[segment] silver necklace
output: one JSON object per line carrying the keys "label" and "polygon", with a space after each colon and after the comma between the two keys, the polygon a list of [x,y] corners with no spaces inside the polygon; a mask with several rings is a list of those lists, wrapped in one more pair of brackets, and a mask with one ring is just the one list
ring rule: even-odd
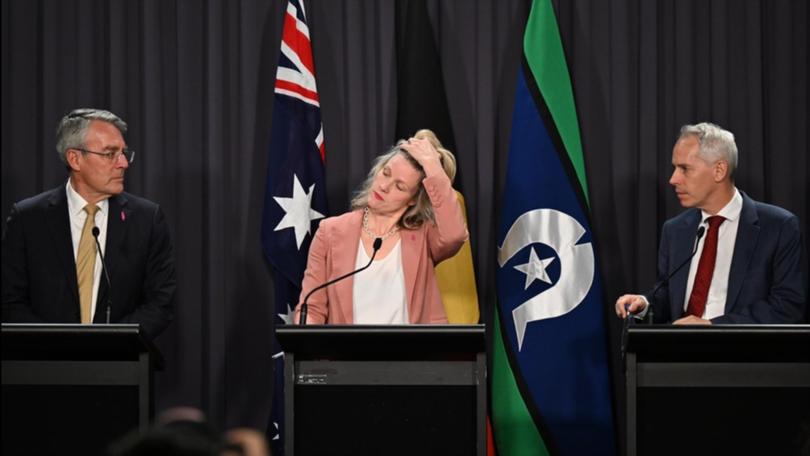
{"label": "silver necklace", "polygon": [[398,231],[398,226],[395,225],[391,230],[384,235],[380,236],[374,233],[370,230],[368,226],[369,214],[369,208],[365,206],[363,215],[362,228],[364,233],[373,239],[374,238],[380,238],[384,241]]}

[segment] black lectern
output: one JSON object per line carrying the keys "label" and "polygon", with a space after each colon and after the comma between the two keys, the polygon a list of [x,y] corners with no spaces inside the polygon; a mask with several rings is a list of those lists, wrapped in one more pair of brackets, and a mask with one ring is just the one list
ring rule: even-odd
{"label": "black lectern", "polygon": [[632,326],[628,332],[626,364],[627,420],[627,455],[700,454],[797,454],[803,439],[810,439],[810,325],[692,326]]}
{"label": "black lectern", "polygon": [[124,324],[97,325],[61,324],[2,324],[2,454],[103,454],[108,444],[133,428],[147,428],[152,414],[152,367],[163,363],[159,353],[141,334],[138,325]]}
{"label": "black lectern", "polygon": [[441,454],[486,455],[486,363],[483,325],[461,326],[441,325],[366,326],[360,325],[329,326],[296,326],[277,328],[277,335],[285,352],[285,451],[286,455]]}

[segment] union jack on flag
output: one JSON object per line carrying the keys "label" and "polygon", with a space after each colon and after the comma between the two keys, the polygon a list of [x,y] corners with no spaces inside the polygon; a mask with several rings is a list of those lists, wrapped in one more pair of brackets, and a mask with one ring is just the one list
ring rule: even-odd
{"label": "union jack on flag", "polygon": [[[298,300],[310,242],[319,222],[327,213],[324,173],[325,148],[311,43],[303,2],[298,0],[289,0],[285,13],[281,46],[275,84],[270,144],[261,233],[264,254],[274,269],[276,324],[289,323],[294,308]],[[283,455],[283,358],[280,345],[274,340],[273,354],[276,382],[274,388],[273,408],[268,433],[274,455]]]}

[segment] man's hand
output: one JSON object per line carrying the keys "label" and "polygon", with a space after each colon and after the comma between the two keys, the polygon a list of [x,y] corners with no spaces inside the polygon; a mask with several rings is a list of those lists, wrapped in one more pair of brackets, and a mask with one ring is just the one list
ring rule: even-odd
{"label": "man's hand", "polygon": [[710,320],[700,318],[693,315],[690,315],[679,319],[673,322],[674,325],[695,325],[699,324],[704,325],[710,325],[712,324]]}
{"label": "man's hand", "polygon": [[615,306],[615,311],[618,317],[625,319],[629,313],[637,313],[643,310],[646,306],[646,302],[641,295],[636,295],[626,294],[617,299]]}

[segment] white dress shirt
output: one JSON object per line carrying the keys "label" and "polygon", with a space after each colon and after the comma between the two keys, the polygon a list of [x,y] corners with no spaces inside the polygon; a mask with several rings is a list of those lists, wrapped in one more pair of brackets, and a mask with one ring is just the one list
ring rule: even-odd
{"label": "white dress shirt", "polygon": [[[73,249],[74,259],[75,264],[78,248],[87,214],[83,208],[89,203],[73,189],[70,179],[66,185],[66,191]],[[99,209],[95,215],[95,226],[99,228],[99,233],[98,240],[102,250],[106,252],[106,240],[107,224],[109,208],[109,201],[105,199],[95,204]],[[102,270],[102,264],[99,256],[97,252],[95,263],[93,278],[93,285],[91,307],[91,322],[95,314],[97,303],[97,298]]]}
{"label": "white dress shirt", "polygon": [[[716,259],[711,284],[709,289],[703,319],[711,319],[724,314],[728,288],[729,276],[743,202],[740,192],[736,188],[733,197],[717,214],[725,218],[718,230],[718,241]],[[700,240],[695,254],[691,261],[684,302],[684,311],[686,310],[693,286],[703,248],[704,242],[707,236],[703,236]],[[708,224],[707,219],[712,215],[702,210],[702,217],[701,226],[705,227],[708,233]]]}

